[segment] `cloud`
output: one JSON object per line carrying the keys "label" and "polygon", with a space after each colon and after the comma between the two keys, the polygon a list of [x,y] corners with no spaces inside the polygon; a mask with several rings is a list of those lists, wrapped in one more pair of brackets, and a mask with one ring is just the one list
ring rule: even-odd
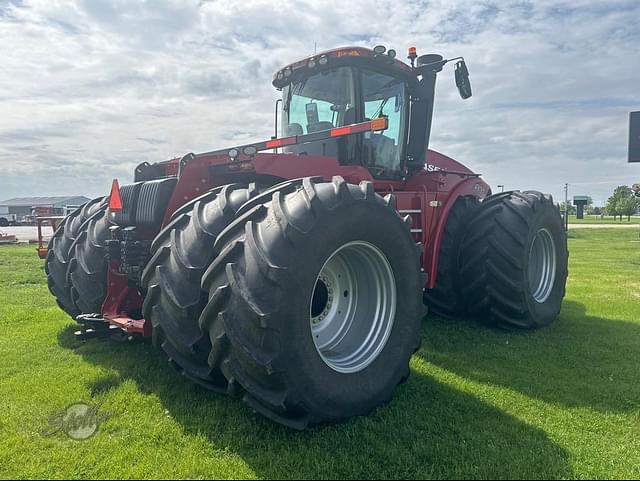
{"label": "cloud", "polygon": [[272,73],[283,65],[319,50],[350,44],[369,46],[380,43],[401,51],[413,44],[422,52],[439,52],[446,56],[464,55],[470,68],[475,96],[464,103],[457,96],[451,71],[444,69],[438,84],[431,146],[481,171],[489,182],[512,188],[536,188],[561,197],[564,183],[569,181],[571,194],[590,194],[601,204],[615,185],[640,181],[638,167],[625,164],[628,112],[640,109],[638,72],[640,32],[634,19],[640,18],[640,3],[633,1],[444,1],[400,1],[304,2],[159,0],[149,1],[99,0],[67,1],[29,0],[0,2],[0,41],[2,45],[0,79],[0,197],[42,194],[104,194],[112,177],[131,178],[134,165],[146,160],[151,162],[271,136],[276,92],[271,86]]}

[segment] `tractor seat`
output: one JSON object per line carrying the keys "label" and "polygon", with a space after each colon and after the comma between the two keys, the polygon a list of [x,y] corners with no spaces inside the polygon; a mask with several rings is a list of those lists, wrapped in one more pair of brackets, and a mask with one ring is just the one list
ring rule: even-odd
{"label": "tractor seat", "polygon": [[[300,154],[334,157],[338,158],[338,148],[337,139],[328,139],[311,143],[290,146],[284,148],[284,152]],[[333,123],[326,121],[311,123],[307,127],[307,133],[313,133],[334,128]],[[286,131],[286,136],[303,135],[304,132],[300,124],[294,123],[287,126]]]}
{"label": "tractor seat", "polygon": [[326,130],[330,130],[330,129],[334,128],[334,126],[331,122],[327,121],[321,121],[317,122],[308,124],[307,128],[307,132],[309,133],[313,133]]}
{"label": "tractor seat", "polygon": [[[284,134],[285,137],[294,136],[299,136],[304,135],[304,131],[301,125],[297,123],[291,123],[286,126]],[[305,145],[291,145],[293,146],[284,147],[283,151],[287,153],[294,153],[299,154],[305,151]]]}
{"label": "tractor seat", "polygon": [[305,134],[301,125],[297,123],[290,123],[292,124],[288,124],[285,130],[285,136],[299,136]]}

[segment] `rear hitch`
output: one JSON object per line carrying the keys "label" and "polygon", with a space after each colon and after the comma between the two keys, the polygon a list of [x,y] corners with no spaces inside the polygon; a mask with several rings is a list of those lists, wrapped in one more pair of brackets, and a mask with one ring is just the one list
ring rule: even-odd
{"label": "rear hitch", "polygon": [[99,314],[81,314],[76,317],[76,321],[80,324],[81,329],[73,333],[78,340],[113,338],[117,340],[129,341],[140,340],[150,336],[150,324],[143,319],[137,320],[121,316],[113,318],[106,318]]}
{"label": "rear hitch", "polygon": [[79,331],[74,332],[74,336],[81,341],[85,341],[91,339],[100,339],[112,337],[124,337],[126,333],[123,332],[119,327],[110,324],[109,320],[104,318],[99,314],[81,314],[76,317],[76,321],[80,324],[81,328]]}
{"label": "rear hitch", "polygon": [[113,337],[119,340],[136,340],[152,336],[152,323],[141,317],[142,304],[143,298],[139,288],[139,281],[149,250],[148,242],[136,240],[136,231],[134,227],[121,228],[117,225],[110,228],[112,239],[107,242],[108,253],[107,290],[106,296],[102,306],[101,313],[83,314],[76,317],[77,322],[82,326],[81,330],[75,333],[77,339],[82,340]]}

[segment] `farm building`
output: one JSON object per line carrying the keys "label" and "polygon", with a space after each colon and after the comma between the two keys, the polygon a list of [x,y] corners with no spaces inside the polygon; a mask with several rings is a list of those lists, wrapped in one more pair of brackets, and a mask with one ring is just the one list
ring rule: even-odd
{"label": "farm building", "polygon": [[26,216],[39,215],[63,215],[67,214],[70,208],[79,206],[91,200],[83,196],[61,196],[59,197],[34,197],[16,198],[0,201],[0,212],[4,212],[7,214],[12,215],[19,219]]}

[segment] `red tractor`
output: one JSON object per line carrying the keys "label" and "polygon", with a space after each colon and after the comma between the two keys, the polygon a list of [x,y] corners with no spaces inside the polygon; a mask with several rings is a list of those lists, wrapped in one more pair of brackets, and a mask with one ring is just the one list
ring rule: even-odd
{"label": "red tractor", "polygon": [[[282,92],[281,138],[137,166],[133,184],[119,186],[115,180],[109,196],[93,200],[68,216],[52,237],[46,262],[49,287],[61,308],[82,324],[78,337],[150,337],[186,377],[211,390],[236,394],[256,411],[277,422],[298,429],[366,414],[391,399],[395,388],[410,376],[409,360],[420,344],[420,324],[427,305],[436,316],[469,317],[500,327],[535,328],[552,322],[561,308],[567,273],[567,247],[561,217],[550,196],[533,191],[494,194],[480,176],[447,156],[428,150],[437,73],[450,61],[438,55],[418,55],[410,48],[410,64],[395,59],[395,51],[379,46],[373,49],[353,47],[331,50],[288,65],[274,74],[273,85]],[[472,96],[465,60],[454,58],[456,83],[463,98]]]}

